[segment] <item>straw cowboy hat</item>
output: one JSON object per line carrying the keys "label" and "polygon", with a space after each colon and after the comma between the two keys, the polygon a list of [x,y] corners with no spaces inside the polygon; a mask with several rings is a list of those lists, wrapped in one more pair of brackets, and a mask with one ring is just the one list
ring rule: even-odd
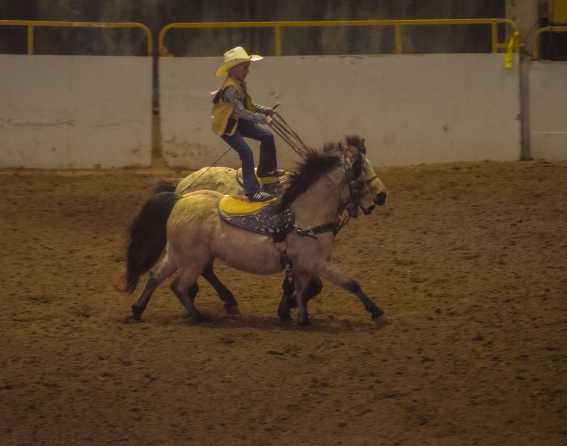
{"label": "straw cowboy hat", "polygon": [[258,61],[263,59],[263,57],[259,55],[249,55],[244,48],[240,46],[233,48],[224,53],[224,62],[216,71],[216,77],[222,77],[226,75],[230,69],[242,63],[249,62],[253,62]]}

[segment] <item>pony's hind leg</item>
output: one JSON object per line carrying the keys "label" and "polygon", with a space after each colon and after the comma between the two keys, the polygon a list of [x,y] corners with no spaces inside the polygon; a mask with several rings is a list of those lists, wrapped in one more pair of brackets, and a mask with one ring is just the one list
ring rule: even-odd
{"label": "pony's hind leg", "polygon": [[174,263],[170,261],[169,257],[166,255],[155,274],[152,270],[149,274],[149,277],[139,298],[131,307],[132,313],[128,320],[137,321],[141,321],[141,318],[156,288],[177,269]]}
{"label": "pony's hind leg", "polygon": [[207,319],[201,312],[200,313],[193,302],[198,291],[198,287],[196,281],[198,277],[202,273],[200,269],[193,268],[183,270],[178,278],[174,282],[171,287],[172,290],[186,309],[189,315],[194,322],[202,322],[207,320]]}
{"label": "pony's hind leg", "polygon": [[371,315],[372,319],[376,320],[384,315],[384,311],[375,304],[363,291],[358,282],[346,276],[333,265],[329,263],[325,263],[318,273],[323,277],[338,286],[339,286],[357,296],[366,309]]}
{"label": "pony's hind leg", "polygon": [[187,298],[193,303],[193,307],[189,306],[186,302],[186,300],[179,297],[177,290],[179,286],[179,278],[176,278],[171,284],[170,288],[173,293],[178,297],[181,303],[188,312],[189,314],[191,310],[195,306],[194,302],[197,294],[198,294],[199,288],[197,281],[191,286],[189,288],[187,292]]}
{"label": "pony's hind leg", "polygon": [[219,279],[214,272],[213,265],[213,261],[211,261],[206,267],[202,274],[205,279],[211,284],[221,299],[224,303],[224,307],[227,314],[234,315],[240,315],[238,304],[232,293]]}
{"label": "pony's hind leg", "polygon": [[131,307],[132,312],[128,320],[137,321],[141,321],[141,317],[147,306],[155,289],[160,285],[155,278],[153,272],[149,272],[149,277],[139,298]]}

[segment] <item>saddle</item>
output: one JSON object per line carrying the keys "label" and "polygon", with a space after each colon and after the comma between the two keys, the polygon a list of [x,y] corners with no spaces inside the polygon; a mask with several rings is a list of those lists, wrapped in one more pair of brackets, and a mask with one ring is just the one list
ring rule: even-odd
{"label": "saddle", "polygon": [[276,199],[263,202],[249,202],[245,197],[226,195],[220,200],[219,207],[219,212],[222,219],[226,222],[241,229],[260,234],[272,237],[276,242],[282,241],[285,237],[293,228],[295,221],[295,217],[290,208],[286,209],[282,212],[276,208]]}

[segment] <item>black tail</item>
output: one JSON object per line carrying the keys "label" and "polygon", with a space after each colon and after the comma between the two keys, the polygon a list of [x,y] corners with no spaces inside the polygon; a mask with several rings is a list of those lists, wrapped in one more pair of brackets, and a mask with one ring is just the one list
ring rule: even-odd
{"label": "black tail", "polygon": [[170,182],[166,181],[160,181],[155,187],[153,190],[153,193],[156,194],[163,192],[175,192],[176,188],[176,185]]}
{"label": "black tail", "polygon": [[135,289],[138,283],[140,276],[149,270],[158,260],[166,244],[166,224],[169,216],[177,199],[176,193],[170,192],[159,192],[151,197],[144,205],[130,226],[127,256],[126,291],[131,294]]}

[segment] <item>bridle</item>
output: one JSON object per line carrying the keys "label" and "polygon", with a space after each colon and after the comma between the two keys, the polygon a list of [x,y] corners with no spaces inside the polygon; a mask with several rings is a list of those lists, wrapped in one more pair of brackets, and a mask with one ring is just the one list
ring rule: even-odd
{"label": "bridle", "polygon": [[378,176],[375,176],[368,180],[361,181],[360,177],[363,171],[362,160],[363,150],[357,147],[358,153],[358,158],[352,163],[347,160],[346,153],[346,148],[342,142],[339,142],[339,147],[343,153],[343,165],[345,178],[347,182],[349,193],[349,197],[342,207],[347,211],[349,217],[357,217],[361,199],[361,193],[365,185],[369,184]]}
{"label": "bridle", "polygon": [[[336,222],[328,222],[308,229],[304,229],[294,224],[291,230],[300,236],[304,236],[318,239],[317,235],[330,232],[335,236],[339,233],[342,228],[350,221],[351,217],[357,217],[361,199],[361,192],[365,185],[369,184],[377,178],[377,176],[362,181],[358,178],[362,175],[362,159],[363,151],[357,148],[359,152],[358,158],[353,164],[347,160],[346,149],[341,141],[338,145],[342,152],[342,164],[345,178],[347,182],[349,193],[348,199],[341,206],[342,210]],[[286,280],[291,281],[292,263],[285,250],[281,253],[281,263],[286,275]]]}
{"label": "bridle", "polygon": [[304,229],[294,225],[294,230],[298,235],[316,238],[318,234],[332,232],[335,236],[349,222],[351,218],[358,216],[358,210],[360,206],[361,192],[364,184],[370,184],[377,176],[367,180],[362,181],[358,178],[362,175],[362,158],[360,157],[353,163],[349,162],[344,154],[345,150],[344,145],[338,143],[339,147],[343,153],[343,159],[342,164],[345,178],[347,182],[349,197],[344,203],[341,203],[341,213],[339,216],[338,221],[326,223],[309,229]]}

